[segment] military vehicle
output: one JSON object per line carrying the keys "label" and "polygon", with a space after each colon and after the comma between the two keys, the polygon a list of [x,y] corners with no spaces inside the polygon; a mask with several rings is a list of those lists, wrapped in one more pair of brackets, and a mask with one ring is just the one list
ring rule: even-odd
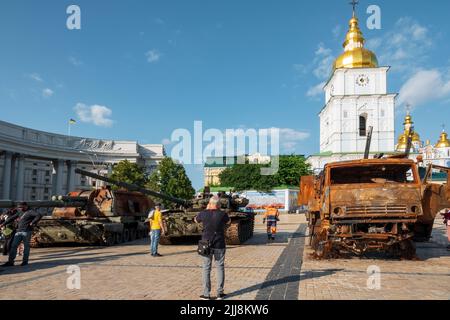
{"label": "military vehicle", "polygon": [[[385,252],[408,259],[415,259],[415,248],[414,239],[425,241],[430,239],[434,221],[439,211],[450,207],[450,168],[428,165],[427,174],[421,182],[417,163],[409,158],[409,153],[385,157],[378,155],[373,159],[369,159],[370,138],[368,138],[365,159],[327,164],[319,176],[301,177],[299,204],[308,207],[307,215],[309,224],[310,244],[314,250],[316,258],[338,258],[344,251],[360,255],[373,251]],[[428,178],[433,169],[447,172],[447,184],[442,185],[428,182]]]}
{"label": "military vehicle", "polygon": [[[160,242],[167,245],[171,244],[174,240],[186,237],[200,236],[202,232],[202,225],[195,222],[194,219],[200,211],[206,209],[209,199],[213,196],[206,187],[204,192],[194,199],[190,200],[184,200],[133,185],[124,183],[96,174],[78,169],[75,169],[77,173],[127,189],[129,191],[136,191],[148,196],[168,201],[175,205],[175,209],[165,210],[162,211],[163,218],[166,228],[166,234],[162,236]],[[227,227],[226,234],[226,242],[231,245],[238,245],[243,243],[252,237],[254,232],[254,222],[255,214],[250,212],[243,212],[239,210],[246,207],[250,203],[248,199],[234,195],[223,193],[219,193],[220,202],[222,210],[227,212],[231,220],[231,224]]]}
{"label": "military vehicle", "polygon": [[[146,196],[138,192],[132,192],[121,190],[114,191],[107,187],[91,191],[75,191],[66,196],[53,197],[53,201],[36,201],[28,202],[29,208],[54,208],[51,216],[44,216],[36,227],[30,244],[34,247],[49,246],[68,244],[91,245],[104,245],[109,246],[126,242],[145,237],[148,233],[148,226],[144,223],[148,210],[153,207],[153,202]],[[12,208],[17,204],[10,201],[0,201],[0,208]]]}

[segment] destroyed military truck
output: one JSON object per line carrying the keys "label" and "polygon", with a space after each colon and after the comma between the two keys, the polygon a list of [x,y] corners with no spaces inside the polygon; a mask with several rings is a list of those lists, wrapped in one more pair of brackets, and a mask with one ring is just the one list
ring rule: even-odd
{"label": "destroyed military truck", "polygon": [[[194,219],[200,211],[205,210],[210,199],[213,195],[207,190],[194,199],[189,201],[173,197],[165,194],[142,188],[138,186],[119,182],[106,177],[78,169],[75,169],[77,173],[121,187],[130,191],[136,191],[148,196],[171,202],[175,205],[175,209],[165,210],[162,211],[163,221],[166,227],[166,234],[160,238],[160,243],[170,245],[174,240],[189,237],[201,236],[202,232],[202,224],[195,223]],[[252,237],[254,232],[254,226],[255,214],[239,211],[248,205],[249,200],[245,198],[224,193],[219,193],[219,197],[222,210],[226,211],[231,219],[231,223],[227,228],[225,235],[227,244],[234,245],[238,245],[243,243]]]}
{"label": "destroyed military truck", "polygon": [[[53,201],[33,201],[28,203],[31,209],[46,208],[54,208],[51,216],[44,216],[35,229],[31,241],[32,247],[53,246],[68,244],[87,245],[103,245],[110,246],[146,237],[148,233],[148,226],[144,223],[148,212],[154,205],[151,199],[141,193],[122,190],[112,190],[109,186],[91,191],[75,191],[66,196],[53,197]],[[10,201],[0,201],[0,208],[13,208],[16,204]]]}
{"label": "destroyed military truck", "polygon": [[[349,252],[359,255],[372,251],[379,251],[409,259],[415,258],[415,245],[413,240],[429,241],[434,221],[437,214],[442,210],[450,207],[450,168],[428,165],[427,173],[421,182],[417,163],[409,158],[409,154],[386,157],[379,155],[374,159],[368,159],[368,147],[364,159],[327,164],[319,176],[301,177],[299,204],[308,207],[307,217],[309,224],[310,245],[314,249],[316,258],[337,258],[343,252]],[[428,182],[429,175],[434,170],[440,170],[447,173],[447,184],[437,184]]]}

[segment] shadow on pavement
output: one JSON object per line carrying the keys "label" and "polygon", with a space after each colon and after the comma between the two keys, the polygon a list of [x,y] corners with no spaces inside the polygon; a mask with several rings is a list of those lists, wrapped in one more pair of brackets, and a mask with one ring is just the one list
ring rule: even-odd
{"label": "shadow on pavement", "polygon": [[255,285],[245,288],[239,290],[231,293],[227,295],[227,298],[235,297],[249,293],[254,291],[276,286],[284,284],[291,283],[300,282],[300,280],[304,278],[307,279],[312,279],[330,275],[334,274],[337,272],[344,270],[345,269],[330,269],[326,270],[315,271],[311,277],[311,273],[302,273],[299,275],[288,276],[286,277],[274,280],[268,281]]}

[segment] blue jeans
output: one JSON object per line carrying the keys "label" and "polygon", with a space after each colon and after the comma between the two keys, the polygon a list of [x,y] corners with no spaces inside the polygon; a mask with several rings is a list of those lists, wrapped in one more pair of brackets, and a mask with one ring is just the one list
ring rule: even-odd
{"label": "blue jeans", "polygon": [[13,264],[16,257],[18,247],[22,241],[24,245],[23,263],[28,263],[30,250],[30,241],[32,236],[32,232],[17,232],[12,240],[12,242],[9,254],[9,262]]}
{"label": "blue jeans", "polygon": [[154,255],[158,253],[158,246],[161,234],[161,230],[151,230],[151,234],[150,239],[151,237],[151,242],[150,246],[151,254]]}
{"label": "blue jeans", "polygon": [[217,295],[224,294],[225,270],[225,255],[226,249],[212,249],[212,254],[207,257],[202,257],[203,261],[203,295],[209,298],[211,289],[211,282],[210,278],[213,256],[215,261],[217,272]]}

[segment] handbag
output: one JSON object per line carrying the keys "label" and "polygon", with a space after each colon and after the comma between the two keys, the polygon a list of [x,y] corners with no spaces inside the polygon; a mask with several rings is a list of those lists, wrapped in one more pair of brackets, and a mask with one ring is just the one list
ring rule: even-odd
{"label": "handbag", "polygon": [[2,232],[2,234],[6,237],[12,236],[11,235],[14,231],[13,229],[9,227],[5,227]]}
{"label": "handbag", "polygon": [[212,253],[211,246],[215,238],[216,234],[215,232],[214,235],[211,241],[207,240],[201,240],[199,241],[197,251],[199,255],[205,257],[209,257],[211,254]]}

